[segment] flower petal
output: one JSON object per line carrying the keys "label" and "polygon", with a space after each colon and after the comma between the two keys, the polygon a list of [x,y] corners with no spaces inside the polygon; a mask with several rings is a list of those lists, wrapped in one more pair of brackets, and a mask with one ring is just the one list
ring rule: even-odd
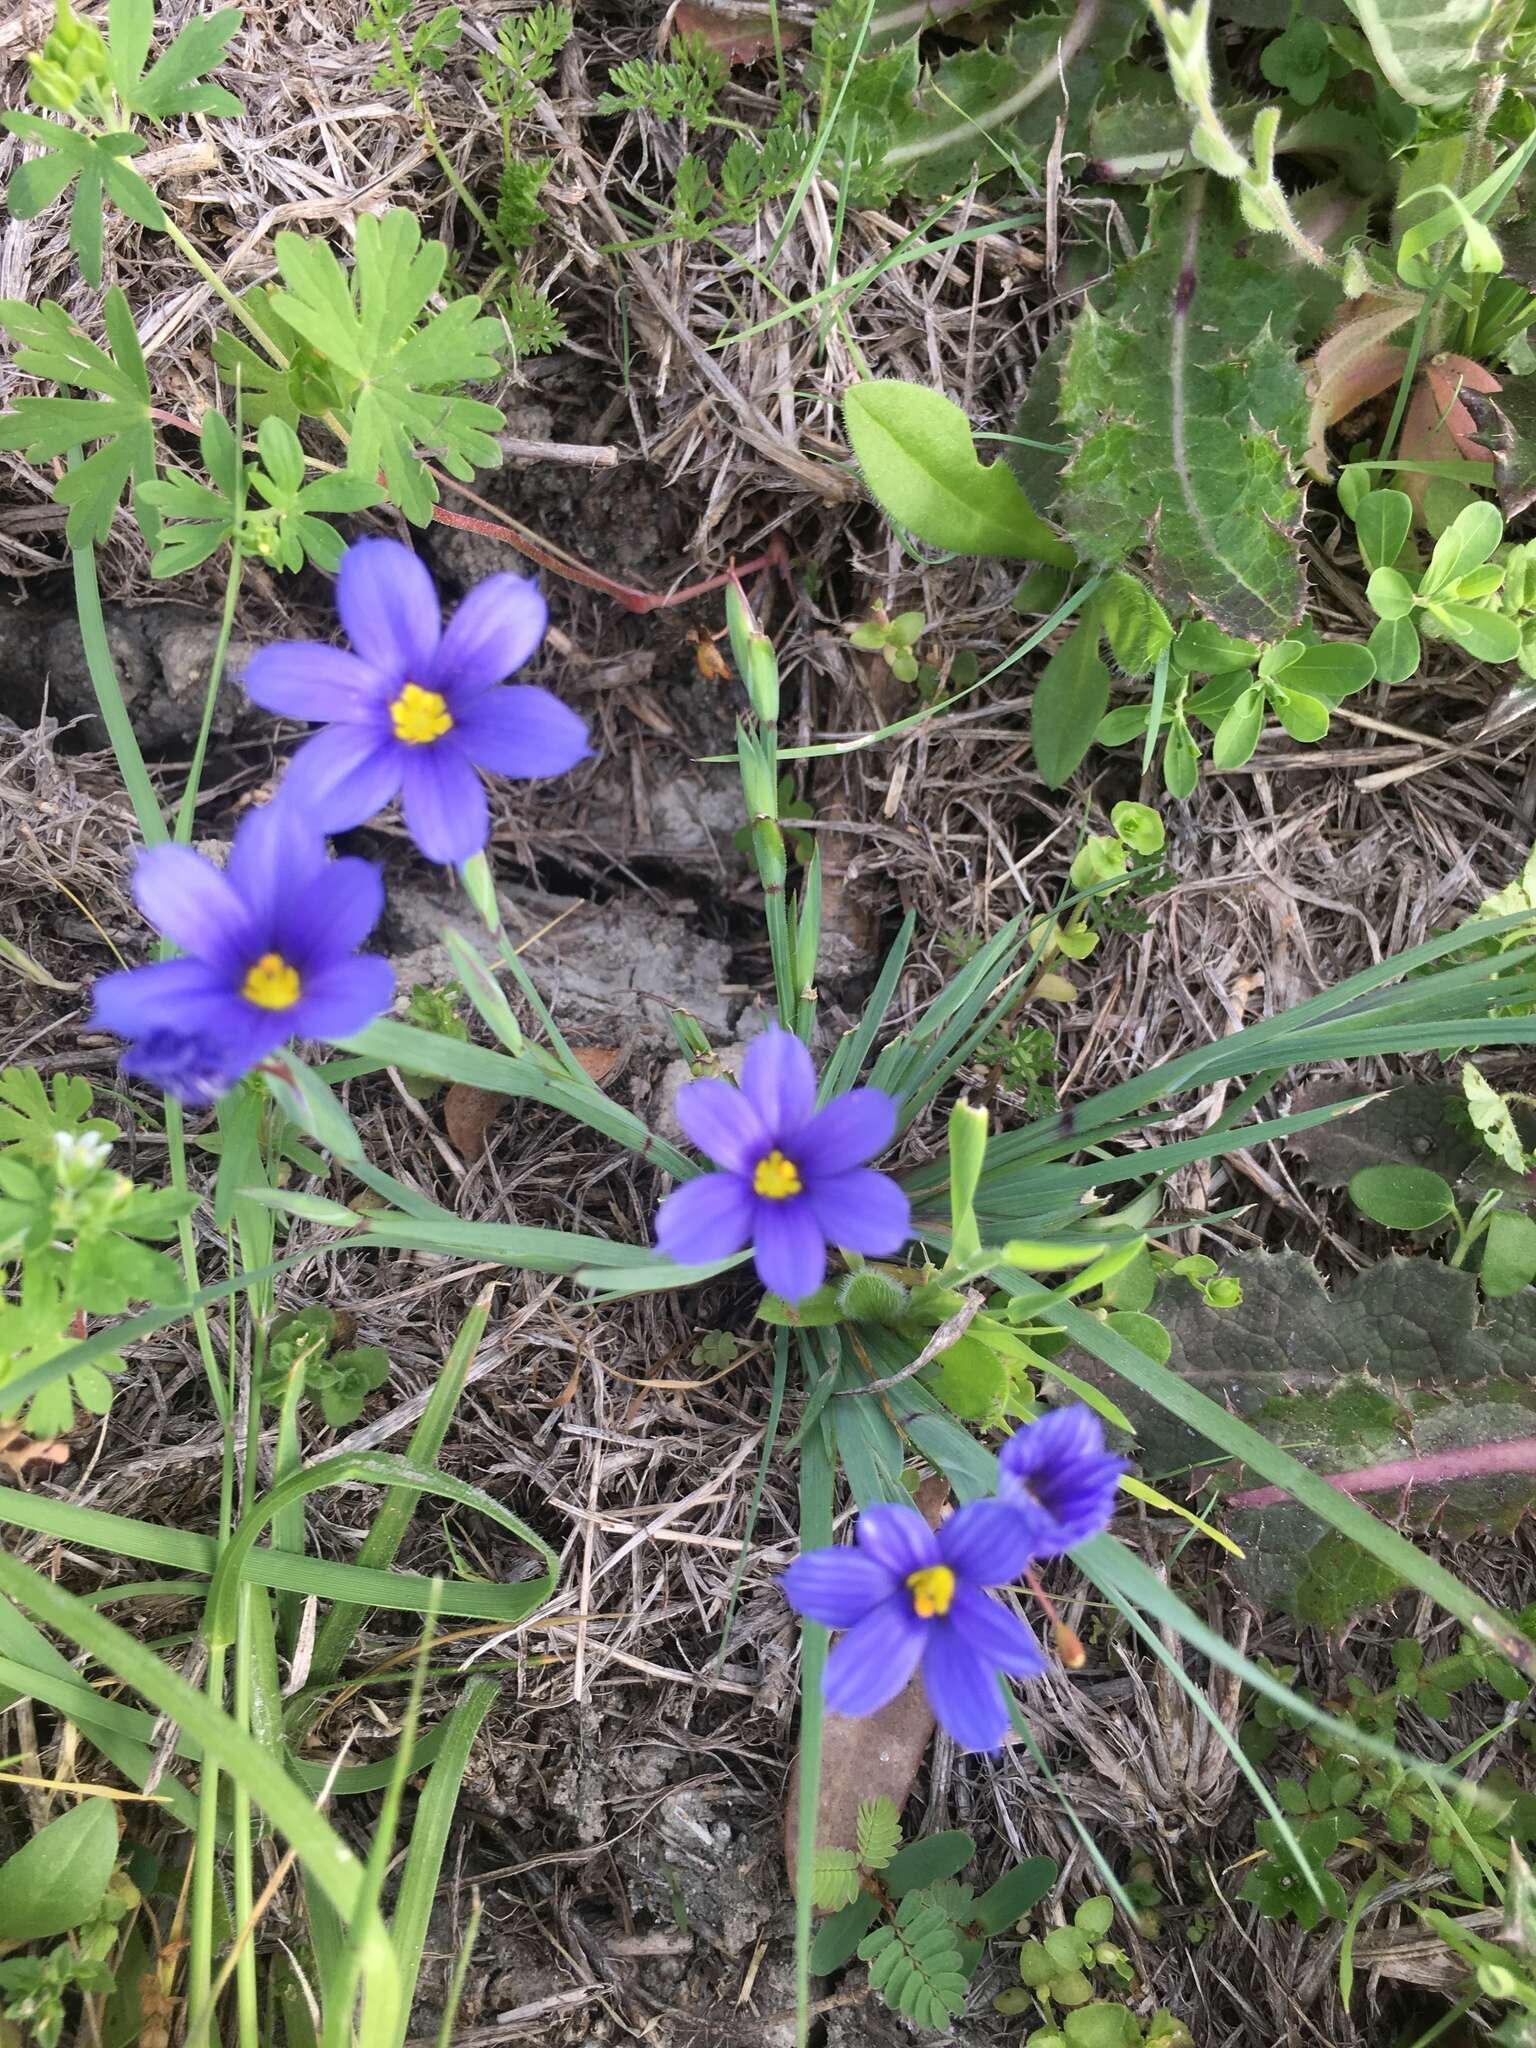
{"label": "flower petal", "polygon": [[890,1573],[870,1557],[851,1547],[832,1547],[805,1553],[794,1561],[778,1581],[787,1601],[796,1611],[833,1628],[850,1628],[898,1589]]}
{"label": "flower petal", "polygon": [[666,1255],[681,1265],[704,1264],[739,1253],[750,1241],[753,1219],[753,1203],[749,1188],[738,1176],[730,1173],[710,1173],[681,1184],[659,1205],[655,1226],[658,1245]]}
{"label": "flower petal", "polygon": [[1033,1546],[1034,1518],[998,1500],[981,1500],[962,1505],[942,1524],[938,1538],[941,1555],[961,1579],[980,1586],[1002,1585],[1019,1578],[1037,1553]]}
{"label": "flower petal", "polygon": [[815,1104],[816,1076],[809,1052],[795,1035],[777,1026],[771,1026],[753,1039],[744,1056],[741,1088],[756,1109],[771,1142],[782,1144],[811,1119]]}
{"label": "flower petal", "polygon": [[813,1294],[825,1278],[827,1263],[826,1242],[808,1202],[802,1197],[776,1201],[753,1199],[753,1233],[756,1269],[764,1287],[793,1303]]}
{"label": "flower petal", "polygon": [[269,949],[283,910],[318,884],[327,864],[327,850],[322,832],[300,809],[290,803],[275,801],[247,812],[237,828],[224,872],[249,912],[250,935],[257,953]]}
{"label": "flower petal", "polygon": [[992,1751],[1000,1746],[1008,1730],[1009,1718],[1001,1691],[997,1669],[973,1649],[956,1628],[935,1625],[926,1643],[922,1664],[923,1683],[935,1717],[961,1748],[974,1751]]}
{"label": "flower petal", "polygon": [[888,1703],[905,1687],[923,1652],[926,1630],[904,1598],[894,1597],[873,1610],[849,1630],[831,1650],[823,1673],[823,1696],[829,1710],[850,1717],[869,1715]]}
{"label": "flower petal", "polygon": [[140,909],[154,927],[185,953],[232,973],[250,950],[251,914],[227,875],[187,846],[163,845],[140,853],[134,873],[133,894]]}
{"label": "flower petal", "polygon": [[340,831],[368,820],[387,805],[402,787],[404,748],[377,728],[349,724],[329,726],[301,744],[291,759],[277,798],[322,833]]}
{"label": "flower petal", "polygon": [[405,820],[410,835],[426,859],[458,866],[483,850],[489,836],[489,805],[478,773],[468,756],[456,746],[442,741],[405,750],[403,801]]}
{"label": "flower petal", "polygon": [[1102,1421],[1082,1403],[1047,1412],[1018,1430],[999,1452],[999,1499],[1014,1506],[1034,1523],[1036,1555],[1052,1555],[1072,1548],[1106,1528],[1114,1514],[1120,1476],[1127,1469],[1126,1462],[1106,1451]]}
{"label": "flower petal", "polygon": [[362,722],[375,719],[399,679],[380,673],[351,652],[319,642],[285,641],[262,648],[250,660],[241,679],[252,701],[277,715],[314,722]]}
{"label": "flower petal", "polygon": [[475,690],[499,683],[524,665],[542,642],[547,626],[547,604],[537,583],[507,571],[486,577],[463,599],[443,632],[432,666],[430,686],[446,694],[458,689]]}
{"label": "flower petal", "polygon": [[897,1101],[883,1089],[859,1088],[832,1099],[812,1119],[797,1139],[797,1162],[814,1175],[833,1175],[860,1165],[888,1147],[896,1133]]}
{"label": "flower petal", "polygon": [[829,1242],[860,1253],[879,1256],[897,1253],[911,1233],[910,1202],[890,1175],[873,1168],[858,1168],[807,1182],[807,1198]]}
{"label": "flower petal", "polygon": [[229,977],[203,961],[185,959],[155,963],[101,977],[94,985],[94,1006],[88,1028],[107,1031],[126,1038],[140,1038],[163,1028],[216,1037],[223,1030],[242,1031],[244,1005],[231,987]]}
{"label": "flower petal", "polygon": [[580,716],[548,690],[533,685],[512,685],[484,691],[461,712],[454,708],[456,738],[481,769],[511,777],[525,779],[561,775],[591,755],[588,728]]}
{"label": "flower petal", "polygon": [[1050,1667],[1044,1652],[1028,1625],[996,1599],[965,1585],[955,1588],[946,1624],[956,1630],[979,1657],[1001,1670],[1020,1677],[1039,1677]]}
{"label": "flower petal", "polygon": [[385,895],[382,873],[373,863],[349,855],[327,862],[317,884],[281,902],[274,925],[273,947],[305,974],[314,974],[353,955],[373,930],[383,912]]}
{"label": "flower petal", "polygon": [[722,1079],[706,1078],[685,1083],[678,1091],[674,1108],[678,1122],[687,1138],[698,1150],[731,1172],[749,1175],[757,1162],[769,1148],[769,1139],[754,1108],[737,1086]]}
{"label": "flower petal", "polygon": [[394,973],[388,961],[376,955],[357,955],[329,964],[318,973],[302,982],[300,999],[286,1015],[293,1036],[323,1038],[347,1038],[357,1034],[389,1008],[394,996]]}
{"label": "flower petal", "polygon": [[385,538],[364,538],[350,545],[343,556],[335,587],[336,607],[354,651],[393,684],[420,678],[434,662],[441,637],[441,608],[432,577],[423,562],[405,544]]}
{"label": "flower petal", "polygon": [[911,1574],[942,1561],[938,1537],[915,1508],[882,1503],[865,1510],[859,1519],[856,1535],[858,1545],[899,1580],[905,1581]]}
{"label": "flower petal", "polygon": [[260,1050],[246,1058],[243,1048],[225,1034],[214,1038],[162,1028],[127,1046],[120,1059],[121,1070],[194,1107],[206,1107],[224,1095],[260,1057]]}

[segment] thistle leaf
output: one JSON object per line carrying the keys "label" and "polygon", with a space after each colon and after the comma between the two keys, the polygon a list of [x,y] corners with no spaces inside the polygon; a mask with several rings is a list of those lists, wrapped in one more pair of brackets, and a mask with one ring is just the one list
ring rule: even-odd
{"label": "thistle leaf", "polygon": [[1372,53],[1389,83],[1412,106],[1447,110],[1465,102],[1497,57],[1485,42],[1497,11],[1495,0],[1438,0],[1427,8],[1421,0],[1346,0],[1370,43]]}
{"label": "thistle leaf", "polygon": [[1295,306],[1295,287],[1285,273],[1236,254],[1242,232],[1225,194],[1201,179],[1175,201],[1160,193],[1154,200],[1146,249],[1119,272],[1119,289],[1108,312],[1087,308],[1075,325],[1061,390],[1062,422],[1080,438],[1063,478],[1059,510],[1080,555],[1109,568],[1146,549],[1151,583],[1171,611],[1199,610],[1229,634],[1267,642],[1281,639],[1302,614],[1303,584],[1296,540],[1302,500],[1292,481],[1292,455],[1305,445],[1307,407],[1302,373],[1283,339]]}

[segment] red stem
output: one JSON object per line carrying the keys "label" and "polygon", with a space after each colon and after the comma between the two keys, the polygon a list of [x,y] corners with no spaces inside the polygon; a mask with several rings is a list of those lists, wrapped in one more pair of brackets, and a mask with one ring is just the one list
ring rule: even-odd
{"label": "red stem", "polygon": [[[1499,1474],[1536,1472],[1536,1437],[1527,1437],[1412,1458],[1389,1461],[1332,1475],[1324,1475],[1327,1484],[1346,1494],[1362,1494]],[[1294,1497],[1280,1486],[1267,1486],[1231,1495],[1228,1505],[1238,1508],[1264,1508],[1287,1502]]]}

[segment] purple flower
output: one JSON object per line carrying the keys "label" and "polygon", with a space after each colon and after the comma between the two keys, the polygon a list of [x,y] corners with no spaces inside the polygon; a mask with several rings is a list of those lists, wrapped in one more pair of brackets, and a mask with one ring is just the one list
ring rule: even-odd
{"label": "purple flower", "polygon": [[676,1112],[685,1134],[721,1169],[682,1184],[662,1202],[655,1221],[659,1248],[678,1263],[699,1264],[726,1258],[751,1245],[762,1285],[792,1302],[813,1294],[826,1276],[828,1243],[864,1254],[889,1255],[899,1250],[911,1230],[908,1199],[890,1176],[863,1164],[892,1141],[898,1109],[892,1096],[873,1088],[854,1089],[816,1109],[816,1074],[809,1054],[799,1039],[777,1027],[755,1038],[746,1053],[740,1088],[720,1079],[693,1080],[678,1092]]}
{"label": "purple flower", "polygon": [[384,888],[376,867],[356,858],[328,860],[324,840],[288,806],[274,804],[248,814],[235,835],[225,870],[181,845],[157,847],[140,855],[134,881],[135,900],[149,921],[187,956],[105,976],[96,985],[92,1026],[133,1040],[122,1064],[189,1102],[206,1103],[291,1037],[346,1038],[390,1006],[394,979],[387,960],[355,952],[382,913]]}
{"label": "purple flower", "polygon": [[254,701],[276,714],[324,723],[325,729],[301,744],[284,778],[283,795],[319,828],[332,833],[364,822],[402,792],[407,830],[429,860],[459,864],[481,851],[489,834],[489,810],[479,770],[524,779],[562,774],[590,753],[586,723],[548,690],[533,686],[496,687],[531,658],[544,636],[548,609],[535,583],[506,572],[484,579],[461,603],[445,629],[432,577],[410,548],[389,539],[364,539],[347,548],[336,582],[336,605],[353,651],[317,642],[284,641],[258,651],[246,669],[244,683]]}
{"label": "purple flower", "polygon": [[920,1665],[927,1698],[938,1721],[962,1748],[993,1750],[1003,1741],[1009,1719],[998,1675],[1040,1676],[1048,1660],[1027,1625],[980,1589],[1008,1582],[1026,1568],[1032,1551],[1024,1519],[994,1500],[962,1505],[934,1532],[914,1508],[877,1505],[861,1515],[854,1545],[817,1550],[797,1558],[779,1582],[795,1610],[844,1633],[827,1660],[822,1687],[827,1708],[847,1716],[868,1716],[896,1696]]}
{"label": "purple flower", "polygon": [[1062,1553],[1106,1529],[1113,1515],[1119,1478],[1128,1469],[1125,1461],[1106,1452],[1102,1421],[1087,1406],[1077,1404],[1048,1411],[1019,1429],[1000,1450],[998,1498],[1028,1526],[1034,1556]]}

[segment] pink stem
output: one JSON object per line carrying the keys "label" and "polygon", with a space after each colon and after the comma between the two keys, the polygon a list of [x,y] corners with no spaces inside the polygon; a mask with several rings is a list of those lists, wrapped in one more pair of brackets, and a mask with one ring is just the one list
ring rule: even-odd
{"label": "pink stem", "polygon": [[[1506,1473],[1536,1473],[1536,1436],[1437,1453],[1419,1458],[1393,1460],[1324,1477],[1327,1484],[1346,1494],[1362,1494]],[[1280,1504],[1294,1498],[1284,1487],[1267,1486],[1232,1495],[1228,1504],[1233,1507],[1258,1509]]]}

